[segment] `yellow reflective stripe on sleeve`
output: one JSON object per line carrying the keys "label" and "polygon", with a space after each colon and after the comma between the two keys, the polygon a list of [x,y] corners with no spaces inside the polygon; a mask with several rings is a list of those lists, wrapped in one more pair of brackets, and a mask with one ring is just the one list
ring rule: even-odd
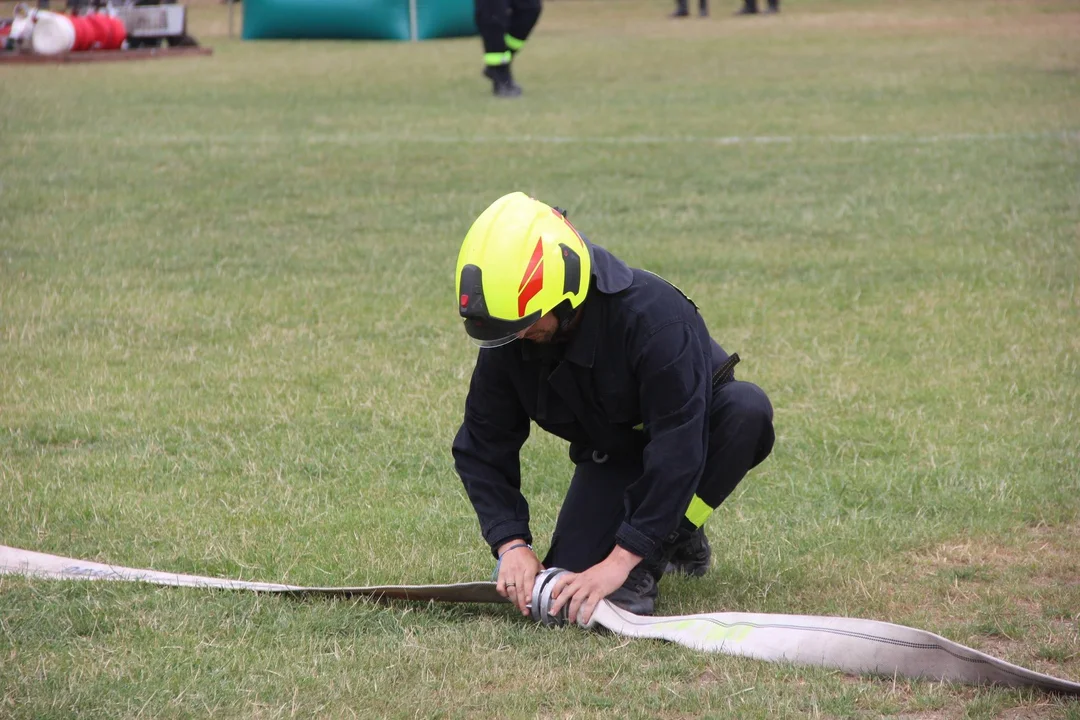
{"label": "yellow reflective stripe on sleeve", "polygon": [[631,429],[639,431],[644,431],[644,424],[643,422],[636,425]]}
{"label": "yellow reflective stripe on sleeve", "polygon": [[684,516],[696,527],[701,527],[706,521],[713,511],[713,508],[708,505],[696,495],[692,499]]}
{"label": "yellow reflective stripe on sleeve", "polygon": [[509,34],[505,34],[504,39],[506,45],[510,50],[515,52],[521,50],[525,43],[525,40],[516,38]]}
{"label": "yellow reflective stripe on sleeve", "polygon": [[497,66],[511,63],[512,55],[510,51],[501,52],[484,53],[484,63],[488,66]]}

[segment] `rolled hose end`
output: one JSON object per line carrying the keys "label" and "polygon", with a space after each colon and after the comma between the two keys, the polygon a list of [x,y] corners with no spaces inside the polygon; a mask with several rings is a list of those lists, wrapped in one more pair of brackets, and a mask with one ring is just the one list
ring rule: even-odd
{"label": "rolled hose end", "polygon": [[534,620],[546,626],[561,626],[567,624],[567,608],[564,606],[557,616],[551,616],[550,609],[553,601],[551,594],[554,589],[556,578],[567,571],[560,568],[549,568],[540,573],[536,578],[534,582],[531,601],[531,615]]}
{"label": "rolled hose end", "polygon": [[[557,578],[568,571],[560,568],[549,568],[536,576],[533,587],[530,609],[532,619],[546,626],[563,626],[568,624],[568,606],[564,606],[557,615],[551,615],[550,610],[553,601],[552,594]],[[597,625],[597,612],[595,610],[588,623],[577,621],[578,626],[589,630]],[[606,602],[601,600],[601,605]]]}

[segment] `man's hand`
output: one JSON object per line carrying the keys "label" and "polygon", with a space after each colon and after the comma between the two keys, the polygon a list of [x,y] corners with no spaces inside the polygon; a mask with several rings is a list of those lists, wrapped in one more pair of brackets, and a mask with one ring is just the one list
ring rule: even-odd
{"label": "man's hand", "polygon": [[534,553],[523,539],[515,539],[503,543],[498,549],[499,563],[496,587],[497,592],[515,604],[523,615],[529,616],[530,611],[526,604],[530,603],[535,578],[544,569]]}
{"label": "man's hand", "polygon": [[587,624],[600,601],[623,585],[632,569],[643,559],[617,545],[606,559],[581,573],[565,573],[558,578],[551,594],[553,602],[549,612],[550,616],[557,616],[564,606],[568,606],[568,619],[570,623],[578,622],[580,617],[580,624]]}

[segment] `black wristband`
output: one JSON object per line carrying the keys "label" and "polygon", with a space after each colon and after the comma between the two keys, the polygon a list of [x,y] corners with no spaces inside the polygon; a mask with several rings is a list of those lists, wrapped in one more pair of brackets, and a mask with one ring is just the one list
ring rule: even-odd
{"label": "black wristband", "polygon": [[522,548],[528,548],[531,552],[532,548],[531,545],[523,542],[512,545],[507,548],[498,556],[498,560],[501,561],[502,557],[509,552],[515,549]]}

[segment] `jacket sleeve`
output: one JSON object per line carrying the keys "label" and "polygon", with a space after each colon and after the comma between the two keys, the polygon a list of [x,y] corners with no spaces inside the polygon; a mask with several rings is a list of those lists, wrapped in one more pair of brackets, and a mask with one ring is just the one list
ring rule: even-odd
{"label": "jacket sleeve", "polygon": [[696,334],[687,322],[677,321],[664,326],[644,341],[637,359],[640,403],[647,440],[643,456],[643,473],[627,490],[629,515],[616,534],[616,543],[638,555],[647,556],[674,530],[691,499],[704,470],[708,437],[708,397],[710,382],[708,362]]}
{"label": "jacket sleeve", "polygon": [[520,491],[521,483],[519,451],[529,435],[530,421],[504,368],[499,367],[494,350],[486,349],[479,352],[465,405],[464,420],[453,442],[452,451],[456,468],[478,517],[483,536],[495,554],[499,545],[512,538],[521,537],[531,544],[528,503]]}

